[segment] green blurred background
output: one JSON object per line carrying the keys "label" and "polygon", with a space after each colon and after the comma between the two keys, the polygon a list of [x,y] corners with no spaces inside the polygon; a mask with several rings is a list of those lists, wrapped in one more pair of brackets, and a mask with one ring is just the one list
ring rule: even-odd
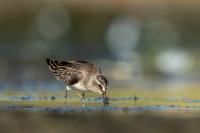
{"label": "green blurred background", "polygon": [[99,65],[110,81],[110,88],[128,88],[157,89],[163,88],[163,86],[168,86],[174,89],[184,86],[194,86],[199,89],[200,73],[200,65],[199,61],[200,55],[200,10],[199,6],[200,2],[193,0],[188,1],[156,0],[149,1],[133,0],[89,0],[85,1],[77,0],[59,0],[61,1],[47,0],[43,1],[33,0],[24,1],[0,0],[0,7],[0,90],[8,89],[21,90],[62,90],[63,84],[54,79],[44,61],[47,57],[66,60],[77,59],[83,59],[91,61]]}
{"label": "green blurred background", "polygon": [[[0,133],[12,132],[27,133],[42,133],[46,132],[50,133],[83,132],[105,132],[114,133],[118,132],[157,133],[170,133],[174,132],[189,133],[199,132],[199,103],[187,103],[187,96],[194,96],[199,98],[200,78],[200,7],[199,9],[200,1],[196,0],[120,0],[45,0],[41,1],[37,0],[0,0],[0,90],[1,94],[0,125]],[[17,95],[16,92],[35,91],[58,91],[63,92],[64,86],[62,82],[58,82],[52,75],[47,66],[45,61],[46,57],[65,60],[78,59],[85,59],[93,62],[103,69],[103,73],[109,78],[109,89],[116,93],[115,96],[111,93],[108,97],[122,97],[138,95],[147,100],[142,105],[150,105],[152,101],[149,97],[157,98],[160,97],[181,97],[185,96],[186,100],[181,99],[185,108],[181,110],[180,101],[173,103],[173,98],[167,101],[167,107],[171,108],[166,111],[148,112],[138,111],[127,114],[129,105],[124,112],[96,112],[91,114],[82,112],[78,114],[70,113],[46,113],[46,111],[38,111],[29,104],[35,105],[28,100],[26,104],[21,101],[8,100],[9,104],[3,99],[5,91],[14,91],[15,93],[5,93],[10,96]],[[27,111],[13,111],[15,103],[27,105]],[[164,109],[162,98],[161,102],[156,101],[152,104]],[[131,93],[130,89],[142,90],[142,93]],[[46,103],[53,106],[57,102],[48,100]],[[127,106],[122,100],[119,105]],[[63,109],[70,107],[72,105],[65,105]],[[34,101],[45,106],[41,101]],[[59,96],[64,96],[64,93],[59,93]],[[196,110],[192,113],[192,108],[196,108]],[[133,100],[129,101],[133,106]],[[114,102],[111,100],[111,107]],[[126,88],[130,91],[122,90]],[[28,93],[30,96],[34,93]],[[5,109],[7,105],[9,109]],[[20,106],[16,109],[20,110]],[[52,93],[56,96],[57,93]]]}

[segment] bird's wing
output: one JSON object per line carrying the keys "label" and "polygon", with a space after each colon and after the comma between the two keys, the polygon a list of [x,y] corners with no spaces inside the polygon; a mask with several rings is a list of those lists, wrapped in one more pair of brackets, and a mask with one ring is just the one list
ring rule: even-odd
{"label": "bird's wing", "polygon": [[59,61],[55,60],[47,59],[47,64],[48,64],[50,69],[54,74],[54,75],[58,80],[62,80],[63,81],[68,85],[72,85],[76,83],[81,80],[82,80],[83,76],[83,74],[73,63],[65,61]]}
{"label": "bird's wing", "polygon": [[91,63],[87,61],[79,60],[70,61],[72,62],[72,63],[81,69],[85,69],[86,70],[90,73],[100,73],[101,75],[101,70],[94,64]]}

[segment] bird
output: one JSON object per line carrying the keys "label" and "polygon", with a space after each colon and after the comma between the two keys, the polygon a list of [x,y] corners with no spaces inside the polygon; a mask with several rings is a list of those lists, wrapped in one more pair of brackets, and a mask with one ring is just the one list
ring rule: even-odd
{"label": "bird", "polygon": [[46,61],[49,67],[56,79],[63,81],[66,87],[65,92],[66,101],[67,101],[68,91],[69,90],[77,90],[80,92],[82,92],[82,94],[78,93],[78,94],[81,98],[82,106],[83,108],[85,105],[85,93],[89,91],[92,92],[98,93],[98,94],[102,95],[104,106],[108,106],[109,104],[108,98],[106,94],[106,93],[108,86],[108,82],[107,78],[103,75],[100,68],[96,65],[90,62],[83,60],[70,60],[66,61],[60,60],[51,59],[47,58]]}

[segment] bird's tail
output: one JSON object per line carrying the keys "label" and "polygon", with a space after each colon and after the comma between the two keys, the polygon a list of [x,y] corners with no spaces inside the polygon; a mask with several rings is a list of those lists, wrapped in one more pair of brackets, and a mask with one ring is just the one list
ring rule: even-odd
{"label": "bird's tail", "polygon": [[55,60],[54,60],[47,58],[46,61],[51,71],[56,71],[58,67],[59,63],[59,61]]}

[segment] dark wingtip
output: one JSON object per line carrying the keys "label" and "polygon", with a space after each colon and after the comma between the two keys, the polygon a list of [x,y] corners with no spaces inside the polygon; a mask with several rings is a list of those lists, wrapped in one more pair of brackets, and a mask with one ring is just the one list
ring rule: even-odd
{"label": "dark wingtip", "polygon": [[50,59],[48,58],[47,57],[46,61],[49,66],[50,64]]}

